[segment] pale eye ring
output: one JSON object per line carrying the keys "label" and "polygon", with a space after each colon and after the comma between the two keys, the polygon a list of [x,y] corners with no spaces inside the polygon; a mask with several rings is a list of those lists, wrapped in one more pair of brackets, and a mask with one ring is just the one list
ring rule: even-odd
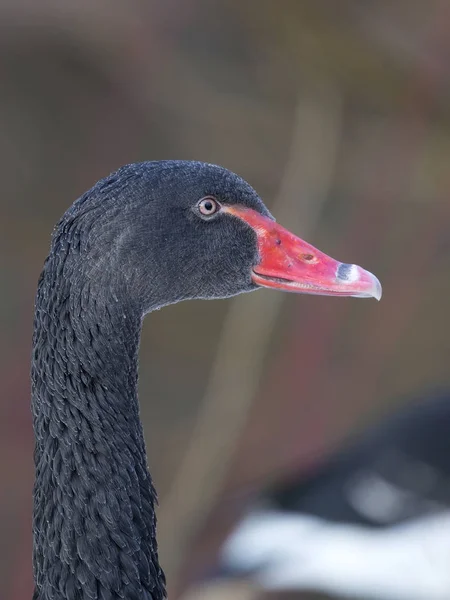
{"label": "pale eye ring", "polygon": [[199,201],[197,205],[199,211],[202,216],[206,217],[210,217],[216,213],[220,210],[220,205],[218,201],[214,197],[210,196],[206,196]]}

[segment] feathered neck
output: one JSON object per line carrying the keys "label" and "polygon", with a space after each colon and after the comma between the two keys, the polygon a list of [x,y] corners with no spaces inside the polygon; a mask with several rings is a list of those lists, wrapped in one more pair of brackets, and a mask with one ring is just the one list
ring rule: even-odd
{"label": "feathered neck", "polygon": [[32,364],[32,407],[36,441],[35,454],[36,477],[34,490],[33,555],[35,582],[34,600],[109,600],[115,598],[159,600],[165,597],[165,579],[158,562],[154,505],[156,496],[148,468],[137,397],[137,361],[142,315],[132,307],[124,304],[121,294],[111,291],[104,282],[81,274],[77,246],[69,241],[52,250],[41,276],[36,299]]}

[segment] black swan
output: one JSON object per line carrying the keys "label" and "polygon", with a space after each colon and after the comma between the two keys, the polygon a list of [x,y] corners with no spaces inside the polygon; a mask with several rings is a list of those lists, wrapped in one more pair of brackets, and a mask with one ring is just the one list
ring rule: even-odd
{"label": "black swan", "polygon": [[223,298],[265,287],[312,294],[381,298],[381,286],[375,276],[357,266],[337,262],[276,224],[256,192],[243,179],[223,168],[199,162],[161,161],[127,165],[99,182],[71,205],[54,230],[50,252],[40,277],[36,299],[32,362],[32,409],[36,443],[33,533],[34,600],[159,600],[165,597],[165,578],[158,561],[155,510],[156,495],[148,469],[137,396],[138,349],[143,316],[153,310],[182,300]]}
{"label": "black swan", "polygon": [[382,600],[447,600],[450,596],[450,393],[443,390],[417,398],[370,428],[310,474],[303,474],[262,494],[225,542],[214,578],[248,577],[266,590],[312,590],[348,597]]}

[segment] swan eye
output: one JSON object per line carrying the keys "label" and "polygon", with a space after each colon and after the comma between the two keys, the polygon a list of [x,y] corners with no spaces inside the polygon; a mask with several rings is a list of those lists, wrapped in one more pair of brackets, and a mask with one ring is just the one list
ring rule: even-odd
{"label": "swan eye", "polygon": [[217,213],[220,209],[220,205],[214,197],[210,196],[206,196],[199,201],[197,206],[199,211],[201,215],[205,217],[209,217]]}

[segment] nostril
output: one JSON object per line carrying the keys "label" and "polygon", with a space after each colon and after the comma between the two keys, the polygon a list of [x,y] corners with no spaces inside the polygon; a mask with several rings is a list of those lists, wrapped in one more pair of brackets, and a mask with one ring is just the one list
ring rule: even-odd
{"label": "nostril", "polygon": [[315,257],[311,254],[302,254],[302,259],[307,262],[311,262],[314,258]]}
{"label": "nostril", "polygon": [[275,245],[281,245],[281,240],[279,239],[277,239],[275,243],[277,244]]}
{"label": "nostril", "polygon": [[354,281],[357,277],[357,269],[356,265],[351,264],[341,263],[338,267],[336,271],[336,278],[342,281],[350,282]]}

